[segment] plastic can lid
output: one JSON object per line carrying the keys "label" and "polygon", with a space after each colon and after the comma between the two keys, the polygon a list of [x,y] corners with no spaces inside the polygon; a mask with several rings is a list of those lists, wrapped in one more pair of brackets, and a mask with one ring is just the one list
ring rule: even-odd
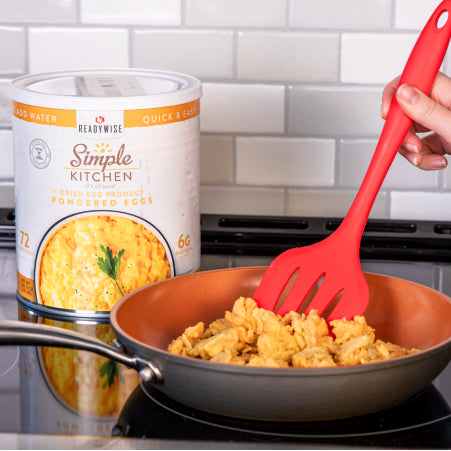
{"label": "plastic can lid", "polygon": [[10,85],[10,95],[13,100],[25,104],[52,108],[88,110],[93,109],[130,110],[136,109],[153,108],[182,104],[201,98],[202,91],[201,82],[194,77],[184,74],[166,71],[131,69],[108,70],[100,69],[78,70],[27,75],[15,79]]}

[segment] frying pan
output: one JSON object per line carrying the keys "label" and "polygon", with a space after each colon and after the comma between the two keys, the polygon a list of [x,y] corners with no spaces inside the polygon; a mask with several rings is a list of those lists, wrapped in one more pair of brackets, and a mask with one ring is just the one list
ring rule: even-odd
{"label": "frying pan", "polygon": [[225,310],[230,310],[238,296],[252,296],[265,271],[266,267],[249,267],[202,272],[173,278],[143,287],[123,297],[111,310],[111,325],[122,347],[115,348],[91,337],[57,328],[13,321],[0,322],[0,344],[74,347],[93,351],[136,369],[145,381],[152,381],[159,390],[171,398],[190,407],[217,414],[248,419],[278,421],[307,421],[337,419],[366,414],[394,406],[422,390],[445,368],[451,358],[451,298],[428,287],[404,280],[365,272],[370,292],[370,300],[365,316],[369,324],[376,329],[377,338],[407,347],[419,348],[421,352],[396,359],[354,366],[327,368],[293,368],[289,369],[246,367],[215,363],[170,354],[166,350],[171,340],[181,334],[185,328],[201,321],[207,323],[224,316]]}

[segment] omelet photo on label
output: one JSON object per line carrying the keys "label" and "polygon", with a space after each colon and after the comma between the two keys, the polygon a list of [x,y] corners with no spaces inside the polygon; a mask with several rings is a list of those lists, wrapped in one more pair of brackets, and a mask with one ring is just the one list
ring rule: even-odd
{"label": "omelet photo on label", "polygon": [[141,223],[129,217],[116,215],[95,214],[75,217],[64,222],[50,232],[41,246],[36,265],[36,291],[38,302],[46,306],[70,310],[109,311],[122,296],[144,285],[168,278],[173,276],[172,257],[164,239],[156,236],[157,231],[151,231]]}

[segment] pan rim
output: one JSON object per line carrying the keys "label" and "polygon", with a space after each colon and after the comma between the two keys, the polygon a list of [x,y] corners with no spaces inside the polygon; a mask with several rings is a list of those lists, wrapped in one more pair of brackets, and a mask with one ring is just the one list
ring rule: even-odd
{"label": "pan rim", "polygon": [[[219,370],[231,373],[237,373],[251,375],[275,375],[287,377],[314,376],[329,376],[335,374],[347,374],[382,370],[395,367],[413,364],[418,360],[429,358],[441,352],[446,352],[447,348],[451,343],[451,336],[445,340],[429,348],[420,350],[416,353],[391,359],[362,364],[334,367],[312,368],[274,368],[245,366],[214,362],[173,354],[166,350],[145,343],[133,337],[122,329],[118,324],[117,315],[122,305],[137,291],[145,290],[150,285],[146,285],[124,296],[114,305],[110,315],[111,325],[118,339],[128,352],[141,357],[146,353],[141,350],[148,350],[166,360],[178,365],[193,367],[198,367],[204,370],[215,371]],[[451,305],[451,297],[431,287],[397,277],[370,272],[365,272],[363,274],[399,280],[425,288],[441,295]],[[250,266],[233,268],[217,269],[190,274],[176,276],[177,279],[208,273],[223,271],[237,271],[261,269],[265,266]],[[154,282],[152,286],[167,282],[175,278]]]}

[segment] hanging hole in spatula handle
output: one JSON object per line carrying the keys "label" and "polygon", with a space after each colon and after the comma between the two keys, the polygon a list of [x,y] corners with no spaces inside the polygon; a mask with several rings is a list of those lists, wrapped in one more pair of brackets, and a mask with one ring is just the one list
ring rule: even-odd
{"label": "hanging hole in spatula handle", "polygon": [[446,25],[447,22],[449,18],[449,15],[447,10],[442,11],[442,12],[437,19],[436,24],[437,28],[439,29]]}

